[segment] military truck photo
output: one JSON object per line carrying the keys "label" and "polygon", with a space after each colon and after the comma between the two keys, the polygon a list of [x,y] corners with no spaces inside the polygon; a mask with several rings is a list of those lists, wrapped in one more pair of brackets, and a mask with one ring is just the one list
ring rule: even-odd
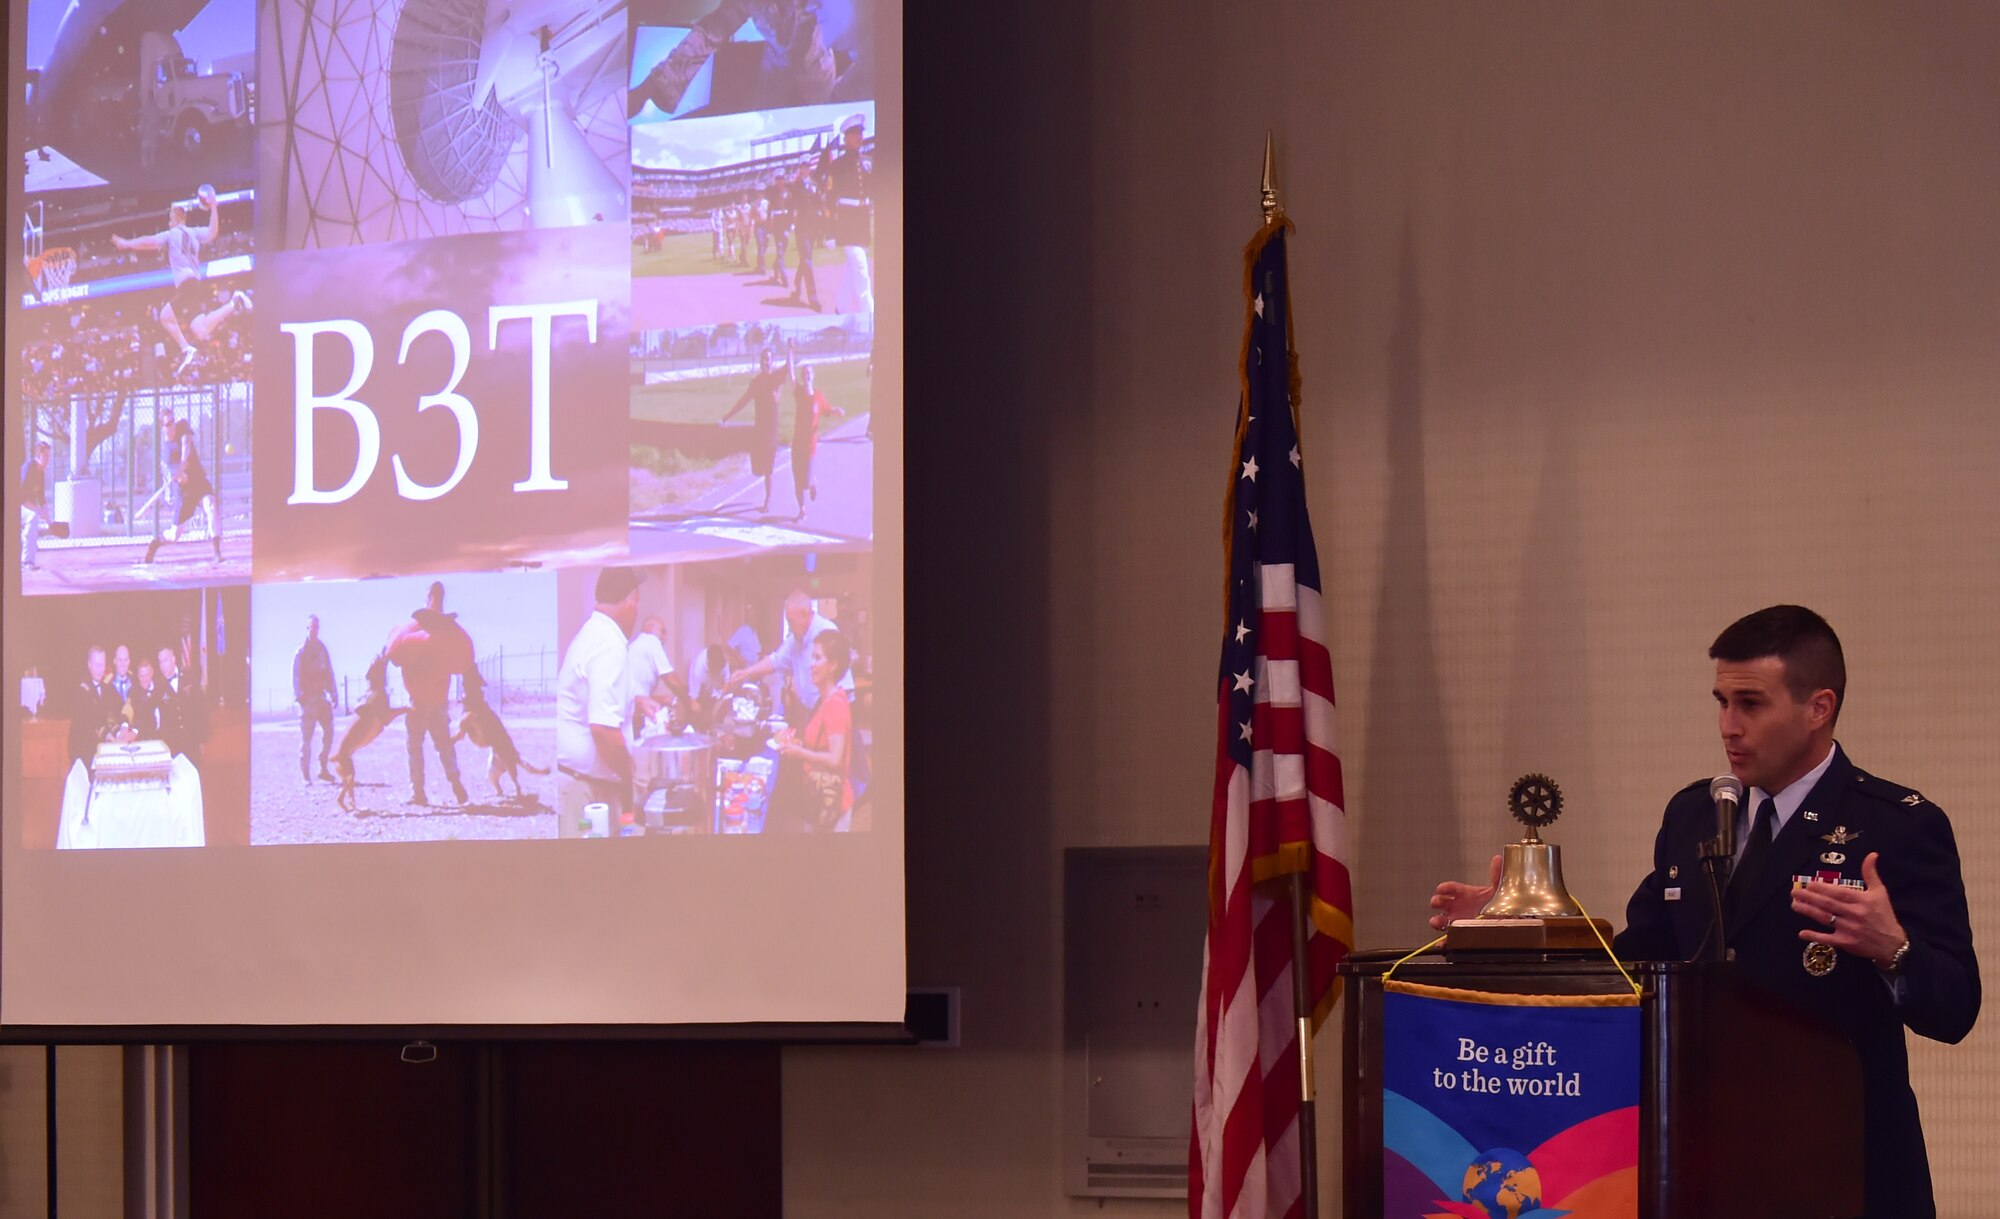
{"label": "military truck photo", "polygon": [[[62,13],[44,64],[30,65],[28,190],[35,191],[39,168],[76,166],[64,185],[164,186],[204,180],[248,184],[254,179],[254,9],[249,0],[79,0]],[[36,5],[31,18],[54,5]]]}

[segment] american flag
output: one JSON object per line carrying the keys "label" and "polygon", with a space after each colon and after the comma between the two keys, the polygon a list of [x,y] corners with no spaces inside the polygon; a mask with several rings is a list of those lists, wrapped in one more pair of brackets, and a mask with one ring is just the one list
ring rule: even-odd
{"label": "american flag", "polygon": [[1218,681],[1218,741],[1210,836],[1208,915],[1198,1026],[1189,1201],[1191,1219],[1305,1219],[1301,1169],[1299,1027],[1294,1004],[1292,910],[1286,889],[1261,883],[1302,872],[1309,902],[1308,991],[1316,1030],[1336,997],[1334,970],[1353,942],[1341,765],[1334,749],[1334,695],[1316,553],[1307,512],[1298,437],[1296,366],[1291,350],[1284,219],[1261,230],[1245,252],[1247,325],[1242,355],[1242,391],[1226,508],[1227,614]]}

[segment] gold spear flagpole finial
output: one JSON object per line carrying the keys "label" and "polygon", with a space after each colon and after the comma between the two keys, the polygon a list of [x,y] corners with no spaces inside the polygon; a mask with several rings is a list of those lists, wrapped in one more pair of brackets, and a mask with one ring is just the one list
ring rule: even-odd
{"label": "gold spear flagpole finial", "polygon": [[1279,210],[1278,193],[1277,194],[1273,138],[1271,131],[1267,129],[1264,151],[1260,198],[1263,217],[1267,224],[1273,220]]}

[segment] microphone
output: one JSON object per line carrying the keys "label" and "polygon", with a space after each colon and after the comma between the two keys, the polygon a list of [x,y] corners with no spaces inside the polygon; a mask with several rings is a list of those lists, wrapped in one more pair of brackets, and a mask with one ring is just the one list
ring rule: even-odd
{"label": "microphone", "polygon": [[1743,783],[1732,774],[1724,774],[1712,778],[1709,789],[1716,816],[1716,836],[1700,844],[1700,853],[1708,884],[1713,920],[1691,958],[1721,961],[1731,959],[1725,944],[1726,915],[1723,892],[1728,882],[1736,844],[1735,820],[1744,792]]}
{"label": "microphone", "polygon": [[1735,831],[1737,814],[1744,792],[1743,783],[1732,774],[1723,774],[1711,780],[1709,794],[1715,806],[1717,832],[1716,839],[1722,858],[1729,859],[1734,857],[1736,838]]}

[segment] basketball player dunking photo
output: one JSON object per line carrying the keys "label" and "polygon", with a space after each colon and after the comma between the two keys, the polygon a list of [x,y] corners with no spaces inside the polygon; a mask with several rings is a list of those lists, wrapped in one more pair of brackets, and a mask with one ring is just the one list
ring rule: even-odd
{"label": "basketball player dunking photo", "polygon": [[236,290],[219,306],[203,311],[210,298],[203,277],[201,247],[219,236],[219,208],[213,186],[202,185],[197,198],[208,211],[207,226],[198,230],[189,226],[186,204],[177,203],[170,206],[168,227],[155,234],[128,239],[113,235],[113,244],[120,250],[163,250],[174,282],[171,299],[158,310],[157,319],[182,352],[174,375],[184,374],[197,357],[196,342],[206,342],[219,326],[238,310],[248,313],[251,307],[250,297]]}

